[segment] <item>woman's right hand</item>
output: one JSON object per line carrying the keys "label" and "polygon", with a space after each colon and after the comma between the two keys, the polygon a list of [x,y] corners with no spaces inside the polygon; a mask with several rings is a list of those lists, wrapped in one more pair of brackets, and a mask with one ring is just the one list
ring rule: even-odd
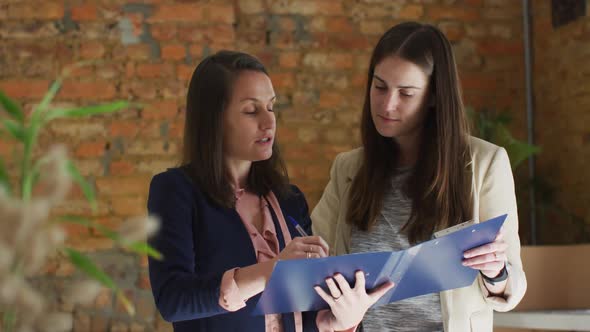
{"label": "woman's right hand", "polygon": [[281,260],[298,259],[327,257],[329,253],[329,247],[325,240],[324,240],[319,236],[309,236],[305,237],[296,237],[291,241],[287,245],[278,255],[278,259]]}
{"label": "woman's right hand", "polygon": [[326,292],[319,286],[314,287],[319,296],[323,298],[330,307],[330,311],[323,314],[327,320],[328,330],[339,331],[347,330],[359,325],[368,309],[375,303],[388,291],[394,286],[393,282],[389,281],[375,288],[368,294],[365,289],[365,276],[363,271],[357,271],[355,274],[356,279],[355,286],[351,289],[349,284],[341,274],[337,274],[332,277],[326,278],[326,283],[328,287],[330,294]]}

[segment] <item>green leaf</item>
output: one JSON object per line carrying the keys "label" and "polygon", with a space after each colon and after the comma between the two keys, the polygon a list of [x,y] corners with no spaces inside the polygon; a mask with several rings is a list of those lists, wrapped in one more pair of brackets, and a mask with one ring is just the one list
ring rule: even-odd
{"label": "green leaf", "polygon": [[23,112],[19,106],[0,90],[0,103],[8,114],[9,114],[14,118],[20,123],[24,123],[25,116]]}
{"label": "green leaf", "polygon": [[533,155],[537,154],[541,151],[540,147],[526,143],[520,141],[514,140],[510,145],[506,146],[507,153],[509,154],[511,163],[513,169],[516,169],[522,162],[526,160]]}
{"label": "green leaf", "polygon": [[144,242],[140,241],[129,244],[125,242],[123,238],[116,232],[104,226],[82,217],[69,215],[67,215],[59,218],[61,222],[65,222],[70,223],[77,224],[93,228],[103,235],[109,238],[115,242],[119,245],[141,255],[147,255],[161,261],[163,255],[148,244]]}
{"label": "green leaf", "polygon": [[70,248],[64,248],[65,252],[69,258],[70,262],[80,270],[99,282],[105,286],[116,291],[118,290],[118,288],[111,278],[103,271],[88,257],[82,253],[74,249]]}
{"label": "green leaf", "polygon": [[67,170],[74,182],[78,184],[82,190],[85,197],[89,202],[94,212],[98,211],[97,210],[97,202],[95,193],[93,188],[87,180],[82,176],[77,168],[71,160],[68,160],[66,166]]}
{"label": "green leaf", "polygon": [[23,197],[27,198],[31,198],[32,190],[35,184],[38,180],[40,176],[38,169],[34,168],[34,169],[27,173],[23,181]]}
{"label": "green leaf", "polygon": [[68,109],[54,109],[48,112],[46,119],[46,122],[56,118],[61,118],[65,117],[69,118],[76,117],[81,117],[109,113],[113,113],[118,111],[129,107],[131,103],[124,101],[119,101],[111,103],[100,105]]}
{"label": "green leaf", "polygon": [[148,244],[144,242],[135,242],[126,247],[128,248],[128,249],[136,253],[143,255],[147,255],[154,258],[158,260],[162,260],[163,256],[162,254]]}
{"label": "green leaf", "polygon": [[9,194],[13,193],[12,192],[11,186],[7,171],[2,158],[0,158],[0,186],[4,188],[5,191]]}
{"label": "green leaf", "polygon": [[35,109],[33,113],[33,114],[38,116],[40,111],[41,112],[45,111],[48,106],[51,102],[61,87],[62,85],[63,79],[64,78],[60,77],[53,82],[49,89],[44,96],[40,103]]}
{"label": "green leaf", "polygon": [[13,120],[9,119],[2,119],[3,124],[7,131],[16,139],[22,142],[25,142],[27,138],[27,131],[25,127],[21,124]]}
{"label": "green leaf", "polygon": [[135,314],[135,309],[133,305],[129,299],[125,296],[125,294],[120,291],[118,291],[117,290],[116,295],[118,299],[122,304],[128,313],[132,316],[136,315]]}

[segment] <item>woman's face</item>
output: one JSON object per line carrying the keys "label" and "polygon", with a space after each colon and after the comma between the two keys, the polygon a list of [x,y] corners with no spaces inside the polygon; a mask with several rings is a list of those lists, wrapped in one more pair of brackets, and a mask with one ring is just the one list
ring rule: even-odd
{"label": "woman's face", "polygon": [[420,132],[428,110],[426,106],[429,94],[429,78],[420,67],[411,62],[395,56],[390,56],[385,58],[375,66],[374,75],[371,82],[370,93],[371,116],[376,128],[381,136],[402,139],[406,136],[413,137]]}
{"label": "woman's face", "polygon": [[234,82],[229,102],[223,113],[223,142],[224,156],[235,160],[252,161],[268,160],[272,155],[272,148],[275,136],[276,122],[273,107],[275,100],[275,93],[270,79],[265,73],[249,70],[240,73]]}

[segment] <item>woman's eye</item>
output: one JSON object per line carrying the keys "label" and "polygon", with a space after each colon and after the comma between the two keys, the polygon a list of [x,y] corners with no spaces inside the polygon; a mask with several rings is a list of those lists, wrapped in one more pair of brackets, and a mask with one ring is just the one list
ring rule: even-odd
{"label": "woman's eye", "polygon": [[378,90],[382,90],[382,91],[387,89],[387,87],[383,86],[374,85],[376,86],[374,87]]}

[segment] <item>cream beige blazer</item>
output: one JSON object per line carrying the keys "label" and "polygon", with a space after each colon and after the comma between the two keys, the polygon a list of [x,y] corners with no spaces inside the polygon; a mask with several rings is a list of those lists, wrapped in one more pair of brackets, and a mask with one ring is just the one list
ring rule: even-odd
{"label": "cream beige blazer", "polygon": [[[474,283],[470,286],[440,293],[442,315],[445,332],[491,332],[493,328],[493,311],[508,311],[514,308],[524,296],[527,284],[520,255],[520,242],[518,232],[518,218],[513,176],[509,160],[505,149],[471,136],[470,143],[472,157],[474,220],[479,222],[507,213],[508,215],[504,225],[505,240],[508,244],[507,257],[507,267],[509,274],[505,297],[490,296],[479,275]],[[351,231],[351,227],[345,220],[348,193],[352,180],[360,166],[362,158],[362,148],[338,154],[331,168],[329,182],[318,204],[311,214],[313,234],[322,236],[329,243],[331,255],[349,254]]]}

